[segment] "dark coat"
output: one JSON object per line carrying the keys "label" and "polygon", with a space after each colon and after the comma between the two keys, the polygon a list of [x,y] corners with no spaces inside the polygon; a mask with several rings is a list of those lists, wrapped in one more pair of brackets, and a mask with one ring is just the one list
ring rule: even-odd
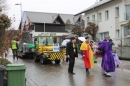
{"label": "dark coat", "polygon": [[76,43],[75,45],[76,53],[74,53],[73,43],[72,42],[68,42],[70,43],[67,43],[66,54],[67,55],[69,55],[71,59],[72,58],[78,57],[78,53]]}
{"label": "dark coat", "polygon": [[109,43],[111,46],[111,48],[113,44],[114,45],[112,38],[111,40],[110,38]]}

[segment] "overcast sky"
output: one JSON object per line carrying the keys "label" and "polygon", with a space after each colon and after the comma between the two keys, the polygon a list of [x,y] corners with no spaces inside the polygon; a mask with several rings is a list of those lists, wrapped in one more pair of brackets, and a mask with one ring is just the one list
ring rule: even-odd
{"label": "overcast sky", "polygon": [[8,2],[10,9],[9,8],[8,13],[9,17],[13,18],[14,16],[12,15],[15,15],[15,20],[17,20],[13,23],[12,27],[16,26],[14,27],[16,28],[18,27],[21,15],[20,6],[14,4],[18,3],[22,3],[22,11],[32,11],[43,12],[58,13],[71,14],[75,14],[81,11],[94,4],[97,0],[8,0]]}

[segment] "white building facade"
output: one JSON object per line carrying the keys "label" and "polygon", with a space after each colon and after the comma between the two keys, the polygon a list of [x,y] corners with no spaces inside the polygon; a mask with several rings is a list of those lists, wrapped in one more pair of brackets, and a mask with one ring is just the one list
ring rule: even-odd
{"label": "white building facade", "polygon": [[121,37],[123,40],[123,45],[130,45],[130,38],[129,40],[130,34],[130,30],[126,25],[128,21],[129,19],[130,21],[130,0],[102,0],[97,2],[92,6],[81,12],[78,14],[85,13],[85,27],[87,27],[88,22],[92,22],[96,23],[99,27],[98,34],[97,32],[97,37],[100,41],[104,39],[106,37],[110,36],[113,40],[116,45],[120,45],[121,41]]}

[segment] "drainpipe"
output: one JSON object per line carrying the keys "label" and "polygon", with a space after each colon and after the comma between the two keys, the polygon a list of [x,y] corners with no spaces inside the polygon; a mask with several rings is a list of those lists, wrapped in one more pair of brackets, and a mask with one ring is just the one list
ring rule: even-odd
{"label": "drainpipe", "polygon": [[124,25],[121,25],[121,59],[122,57],[122,51],[123,45],[122,34],[122,30],[124,29],[122,29]]}
{"label": "drainpipe", "polygon": [[95,8],[92,9],[97,13],[97,26],[99,22],[98,21],[98,12],[99,11],[95,10]]}

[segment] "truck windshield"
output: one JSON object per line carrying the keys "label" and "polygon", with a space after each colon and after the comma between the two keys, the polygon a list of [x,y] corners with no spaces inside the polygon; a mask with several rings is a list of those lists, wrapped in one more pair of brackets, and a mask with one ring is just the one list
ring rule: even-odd
{"label": "truck windshield", "polygon": [[39,37],[39,45],[43,46],[47,46],[51,45],[51,47],[54,43],[53,42],[53,37]]}

